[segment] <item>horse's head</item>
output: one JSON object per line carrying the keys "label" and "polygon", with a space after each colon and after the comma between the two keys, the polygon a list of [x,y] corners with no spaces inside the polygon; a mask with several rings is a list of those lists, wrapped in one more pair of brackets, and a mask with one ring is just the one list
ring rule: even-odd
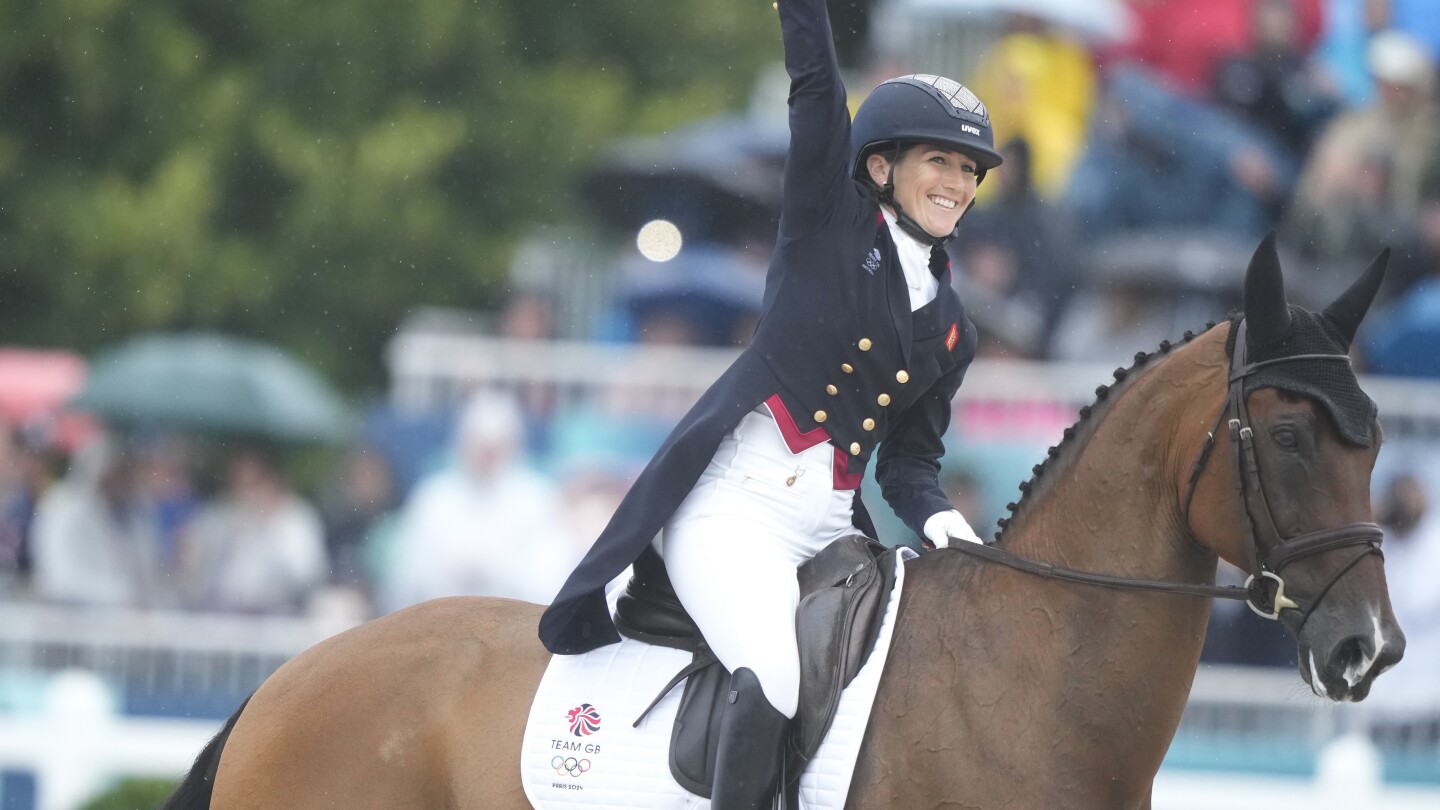
{"label": "horse's head", "polygon": [[1297,636],[1301,674],[1316,694],[1336,700],[1363,700],[1376,676],[1400,660],[1405,644],[1392,612],[1369,498],[1371,473],[1382,441],[1375,406],[1360,388],[1345,355],[1383,277],[1389,253],[1382,253],[1352,286],[1320,314],[1287,304],[1273,237],[1265,239],[1256,252],[1247,273],[1243,321],[1233,321],[1227,345],[1231,353],[1230,390],[1218,432],[1214,467],[1228,467],[1228,493],[1216,488],[1226,476],[1210,473],[1210,505],[1229,500],[1210,520],[1195,521],[1201,542],[1254,576],[1252,603],[1277,616]]}

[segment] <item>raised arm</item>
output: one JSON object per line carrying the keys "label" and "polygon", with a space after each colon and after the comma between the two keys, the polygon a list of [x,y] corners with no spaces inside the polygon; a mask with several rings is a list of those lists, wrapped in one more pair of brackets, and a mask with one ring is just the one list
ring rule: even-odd
{"label": "raised arm", "polygon": [[787,72],[790,76],[789,117],[791,137],[784,175],[784,198],[780,228],[782,236],[796,237],[805,235],[823,223],[849,185],[848,157],[850,133],[850,117],[839,69],[825,0],[779,0],[778,9],[781,23]]}

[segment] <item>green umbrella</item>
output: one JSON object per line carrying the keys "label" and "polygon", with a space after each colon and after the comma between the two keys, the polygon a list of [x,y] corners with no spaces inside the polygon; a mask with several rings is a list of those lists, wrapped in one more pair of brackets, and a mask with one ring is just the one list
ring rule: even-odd
{"label": "green umbrella", "polygon": [[103,352],[94,359],[85,386],[70,405],[99,415],[114,423],[135,426],[159,426],[300,442],[339,442],[348,436],[353,418],[339,396],[315,372],[275,347],[218,334],[145,335]]}

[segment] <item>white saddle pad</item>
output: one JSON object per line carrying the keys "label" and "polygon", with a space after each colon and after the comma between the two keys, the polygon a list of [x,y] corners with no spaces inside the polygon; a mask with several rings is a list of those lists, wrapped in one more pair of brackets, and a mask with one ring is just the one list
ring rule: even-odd
{"label": "white saddle pad", "polygon": [[[580,656],[553,656],[532,705],[521,751],[522,780],[527,798],[537,810],[568,808],[613,808],[617,810],[709,808],[710,800],[690,794],[673,779],[668,766],[669,741],[684,684],[679,684],[636,726],[632,725],[663,686],[692,659],[690,653],[627,639]],[[832,727],[800,781],[801,807],[842,809],[888,652],[904,576],[903,562],[916,554],[902,547],[895,555],[896,578],[873,654],[842,695]]]}

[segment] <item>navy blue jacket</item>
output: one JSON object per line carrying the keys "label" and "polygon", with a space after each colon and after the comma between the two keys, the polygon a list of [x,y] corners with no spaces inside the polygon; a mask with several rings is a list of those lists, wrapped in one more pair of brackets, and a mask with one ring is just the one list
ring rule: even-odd
{"label": "navy blue jacket", "polygon": [[[636,481],[607,526],[540,620],[540,638],[551,652],[575,655],[619,640],[604,597],[604,587],[644,551],[697,482],[721,442],[746,413],[776,395],[802,434],[831,441],[852,482],[859,479],[873,454],[877,457],[876,477],[891,508],[918,535],[930,515],[953,508],[937,482],[952,399],[975,352],[975,332],[944,268],[937,298],[912,314],[904,274],[880,210],[867,189],[851,178],[849,160],[850,120],[824,0],[782,0],[779,7],[791,93],[789,98],[791,142],[784,173],[785,193],[777,243],[767,277],[762,316],[752,343],[683,418]],[[855,526],[872,537],[875,532],[856,490]]]}

